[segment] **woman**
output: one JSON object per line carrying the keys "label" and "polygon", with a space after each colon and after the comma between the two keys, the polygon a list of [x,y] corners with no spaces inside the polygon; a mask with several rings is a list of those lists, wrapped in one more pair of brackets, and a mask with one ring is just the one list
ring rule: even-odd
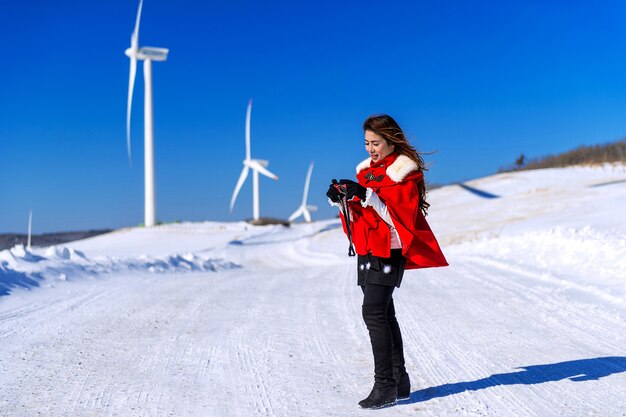
{"label": "woman", "polygon": [[408,142],[402,130],[392,117],[385,115],[376,115],[368,118],[364,123],[365,147],[370,157],[356,167],[358,182],[345,179],[331,185],[327,193],[332,205],[347,206],[341,217],[345,232],[351,238],[357,255],[358,284],[363,292],[362,316],[369,333],[374,359],[375,384],[369,396],[358,403],[362,408],[379,408],[410,396],[410,379],[405,367],[401,331],[396,319],[392,295],[395,287],[400,287],[404,270],[429,267],[446,266],[447,262],[433,234],[424,217],[429,206],[425,199],[424,162],[419,153]]}

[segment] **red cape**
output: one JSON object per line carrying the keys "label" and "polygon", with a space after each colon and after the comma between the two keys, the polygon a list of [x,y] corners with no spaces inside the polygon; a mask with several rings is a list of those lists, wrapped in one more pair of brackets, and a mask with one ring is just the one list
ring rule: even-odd
{"label": "red cape", "polygon": [[[423,180],[423,174],[417,170],[417,165],[407,157],[393,153],[381,161],[367,165],[363,163],[358,167],[362,169],[357,174],[358,182],[365,187],[372,189],[387,206],[388,211],[402,243],[402,253],[407,258],[406,269],[446,266],[448,265],[436,239],[419,207],[418,183]],[[360,199],[356,198],[349,202],[352,237],[356,252],[362,256],[370,252],[375,256],[386,258],[390,256],[390,229],[371,206],[362,207]],[[345,219],[341,216],[345,231]]]}

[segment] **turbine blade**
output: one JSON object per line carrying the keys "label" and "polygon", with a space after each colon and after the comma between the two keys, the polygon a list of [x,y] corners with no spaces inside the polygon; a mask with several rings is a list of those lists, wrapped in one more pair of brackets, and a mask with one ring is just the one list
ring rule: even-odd
{"label": "turbine blade", "polygon": [[252,99],[250,99],[247,107],[246,116],[245,134],[246,146],[246,160],[250,160],[251,158],[251,154],[250,133],[251,115],[252,103]]}
{"label": "turbine blade", "polygon": [[143,0],[140,0],[136,17],[135,27],[131,35],[131,47],[126,52],[131,60],[130,64],[129,85],[128,93],[126,129],[127,137],[127,152],[130,166],[132,166],[131,141],[130,134],[131,111],[132,107],[132,102],[136,73],[137,59],[138,43],[140,21],[142,9]]}
{"label": "turbine blade", "polygon": [[299,207],[293,214],[292,213],[288,219],[289,222],[293,222],[296,219],[302,214],[303,208],[301,207]]}
{"label": "turbine blade", "polygon": [[137,52],[138,46],[139,28],[142,9],[143,0],[140,0],[137,13],[135,27],[133,32],[131,36],[131,48],[133,48]]}
{"label": "turbine blade", "polygon": [[304,218],[307,223],[310,223],[311,221],[311,217],[309,211],[305,208],[304,207],[303,214]]}
{"label": "turbine blade", "polygon": [[311,212],[314,212],[318,210],[317,206],[311,205],[306,205],[306,209]]}
{"label": "turbine blade", "polygon": [[307,175],[306,177],[304,190],[302,203],[305,207],[307,199],[310,181],[311,176],[314,164],[313,160],[308,169]]}
{"label": "turbine blade", "polygon": [[246,161],[244,162],[247,166],[256,171],[266,176],[275,180],[278,180],[278,176],[272,173],[261,165],[257,160],[249,160],[251,161]]}
{"label": "turbine blade", "polygon": [[130,58],[130,63],[129,86],[128,92],[127,113],[126,127],[127,139],[127,150],[129,165],[132,166],[131,149],[130,127],[131,117],[132,102],[136,72],[137,61],[136,57],[132,56]]}
{"label": "turbine blade", "polygon": [[235,201],[240,190],[247,177],[249,169],[248,166],[244,166],[237,183],[232,197],[231,200],[230,207],[230,211],[232,212],[234,205]]}

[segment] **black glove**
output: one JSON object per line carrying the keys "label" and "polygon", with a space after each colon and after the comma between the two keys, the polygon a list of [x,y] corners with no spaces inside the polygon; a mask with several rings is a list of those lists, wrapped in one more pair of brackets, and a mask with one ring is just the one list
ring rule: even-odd
{"label": "black glove", "polygon": [[332,183],[329,187],[328,192],[327,190],[326,196],[334,203],[338,203],[341,198],[341,196],[339,192],[336,187],[335,183]]}
{"label": "black glove", "polygon": [[347,179],[340,179],[339,183],[346,186],[346,196],[348,200],[352,199],[356,195],[360,200],[364,201],[366,198],[366,188],[354,181]]}

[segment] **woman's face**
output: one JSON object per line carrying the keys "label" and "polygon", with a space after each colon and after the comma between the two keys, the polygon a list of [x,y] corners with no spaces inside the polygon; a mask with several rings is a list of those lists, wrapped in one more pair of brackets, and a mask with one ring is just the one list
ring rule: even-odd
{"label": "woman's face", "polygon": [[395,145],[389,143],[383,138],[372,131],[366,130],[365,133],[365,148],[368,153],[373,161],[376,162],[383,159],[394,151]]}

